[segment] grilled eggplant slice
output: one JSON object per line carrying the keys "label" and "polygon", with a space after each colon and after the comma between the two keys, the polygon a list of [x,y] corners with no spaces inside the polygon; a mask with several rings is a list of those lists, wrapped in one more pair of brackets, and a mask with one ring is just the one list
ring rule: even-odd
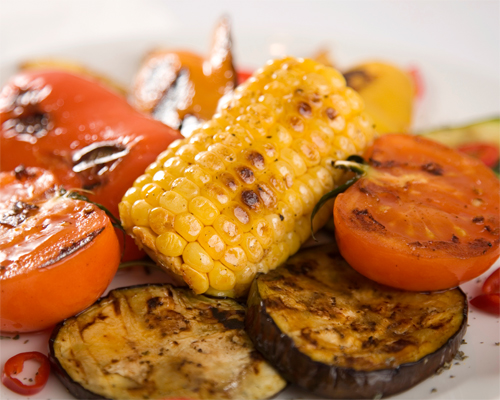
{"label": "grilled eggplant slice", "polygon": [[253,283],[248,301],[246,328],[256,347],[287,380],[318,395],[331,398],[379,398],[402,392],[435,373],[443,364],[452,360],[460,345],[467,326],[467,303],[465,294],[459,288],[443,292],[423,293],[401,291],[378,284],[364,277],[351,268],[341,257],[333,244],[299,252],[283,266],[257,278]]}
{"label": "grilled eggplant slice", "polygon": [[83,399],[153,399],[179,398],[200,399],[261,399],[271,397],[284,388],[286,383],[279,375],[257,352],[244,330],[245,308],[233,300],[215,299],[195,295],[188,289],[175,289],[169,285],[149,285],[114,290],[107,296],[82,313],[63,322],[54,331],[50,340],[50,358],[58,377],[75,397]]}

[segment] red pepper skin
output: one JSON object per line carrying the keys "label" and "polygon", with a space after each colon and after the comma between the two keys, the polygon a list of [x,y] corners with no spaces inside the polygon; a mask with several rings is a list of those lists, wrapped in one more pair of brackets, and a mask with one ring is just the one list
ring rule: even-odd
{"label": "red pepper skin", "polygon": [[485,281],[482,287],[482,292],[485,294],[496,294],[500,293],[500,268],[499,268],[493,272]]}
{"label": "red pepper skin", "polygon": [[470,301],[471,305],[481,310],[494,315],[500,316],[500,293],[495,293],[493,294],[486,294],[480,295],[474,298]]}
{"label": "red pepper skin", "polygon": [[[2,376],[2,384],[14,392],[22,395],[29,396],[40,392],[46,384],[48,380],[50,372],[50,364],[48,358],[43,354],[39,352],[27,352],[18,354],[10,358],[5,364]],[[23,371],[24,362],[28,360],[33,360],[39,362],[40,366],[34,378],[34,384],[30,385],[25,385],[15,377],[18,374]]]}
{"label": "red pepper skin", "polygon": [[473,157],[480,159],[486,166],[492,168],[498,164],[500,155],[499,148],[493,144],[489,143],[477,142],[460,145],[457,149],[458,150]]}

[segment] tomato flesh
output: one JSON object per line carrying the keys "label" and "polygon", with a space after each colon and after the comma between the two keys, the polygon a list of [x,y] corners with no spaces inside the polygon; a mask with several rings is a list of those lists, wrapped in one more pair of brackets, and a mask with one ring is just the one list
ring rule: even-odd
{"label": "tomato flesh", "polygon": [[341,253],[351,266],[366,276],[380,283],[407,290],[426,291],[451,288],[478,276],[489,268],[499,258],[499,206],[500,188],[498,179],[486,166],[479,161],[430,140],[408,135],[385,135],[378,139],[365,156],[372,168],[368,174],[335,199],[334,218],[337,239]]}
{"label": "tomato flesh", "polygon": [[[37,352],[24,352],[16,355],[10,358],[5,364],[2,376],[2,382],[4,386],[17,393],[23,395],[28,396],[36,394],[42,390],[48,381],[50,370],[50,364],[48,359],[44,354]],[[34,383],[26,386],[23,382],[16,378],[23,370],[24,362],[30,360],[37,361],[40,365],[38,370],[33,379]]]}
{"label": "tomato flesh", "polygon": [[[82,188],[92,191],[86,194],[91,200],[104,206],[118,218],[118,205],[126,191],[140,175],[172,141],[182,137],[177,131],[149,117],[133,108],[125,99],[89,77],[80,76],[63,71],[42,69],[37,71],[25,72],[13,76],[0,93],[0,155],[2,172],[14,170],[20,164],[47,169],[52,172],[67,189]],[[139,252],[133,241],[128,239],[126,249],[126,259],[142,258],[145,253]]]}
{"label": "tomato flesh", "polygon": [[[0,212],[0,330],[8,332],[25,332],[46,329],[88,307],[104,292],[114,276],[120,262],[120,247],[112,224],[103,211],[91,203],[59,196],[53,187],[42,192],[40,197],[27,199],[23,194],[33,192],[28,188],[44,186],[38,181],[48,178],[49,172],[30,167],[26,176],[17,177],[12,173],[0,173],[0,182],[11,182],[0,187],[0,198],[4,198],[6,193],[18,193],[9,202],[3,203]],[[21,191],[18,186],[25,186]]]}

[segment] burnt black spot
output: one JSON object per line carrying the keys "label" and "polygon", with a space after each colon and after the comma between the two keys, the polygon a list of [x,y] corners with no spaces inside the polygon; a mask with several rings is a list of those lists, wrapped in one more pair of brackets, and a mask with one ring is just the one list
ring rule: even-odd
{"label": "burnt black spot", "polygon": [[484,223],[484,217],[482,216],[477,216],[472,219],[472,222],[476,224],[480,224]]}
{"label": "burnt black spot", "polygon": [[238,329],[244,329],[244,318],[245,312],[242,310],[223,310],[213,307],[210,308],[213,317],[224,326],[227,330]]}
{"label": "burnt black spot", "polygon": [[33,204],[26,203],[21,201],[17,201],[11,205],[10,210],[0,215],[0,224],[6,225],[11,227],[15,227],[19,225],[27,219],[31,213],[39,208],[39,207]]}
{"label": "burnt black spot", "polygon": [[331,120],[333,120],[337,117],[338,113],[336,110],[330,107],[327,107],[325,111],[326,116]]}
{"label": "burnt black spot", "polygon": [[148,313],[150,313],[155,309],[158,307],[163,305],[163,303],[160,297],[155,297],[147,300]]}
{"label": "burnt black spot", "polygon": [[26,168],[24,165],[19,165],[14,169],[15,177],[18,180],[26,179],[37,176],[36,175],[36,173],[30,173]]}
{"label": "burnt black spot", "polygon": [[256,151],[250,151],[247,156],[247,160],[256,168],[261,170],[265,168],[265,161],[263,155]]}
{"label": "burnt black spot", "polygon": [[307,260],[294,264],[288,264],[287,267],[290,273],[295,274],[301,275],[305,275],[315,270],[319,265],[317,261],[315,260],[309,259],[311,260]]}
{"label": "burnt black spot", "polygon": [[260,200],[257,194],[251,190],[246,190],[242,192],[241,197],[242,200],[244,204],[253,209],[257,208],[259,205]]}
{"label": "burnt black spot", "polygon": [[366,209],[361,210],[357,208],[352,211],[353,218],[361,227],[367,231],[371,231],[372,232],[385,230],[385,226],[380,223],[374,219],[370,212]]}
{"label": "burnt black spot", "polygon": [[308,118],[312,116],[312,111],[311,107],[308,103],[304,102],[300,102],[298,106],[298,110],[301,115]]}
{"label": "burnt black spot", "polygon": [[398,339],[398,340],[385,346],[384,347],[384,351],[388,353],[395,353],[399,352],[408,346],[414,345],[415,344],[411,341],[404,339]]}
{"label": "burnt black spot", "polygon": [[253,171],[249,168],[245,167],[241,167],[236,169],[236,171],[238,175],[243,182],[247,184],[251,184],[255,181],[255,177]]}
{"label": "burnt black spot", "polygon": [[455,235],[453,233],[452,238],[452,242],[454,243],[458,243],[460,242],[459,238]]}
{"label": "burnt black spot", "polygon": [[436,176],[440,176],[443,175],[444,171],[443,172],[443,167],[437,163],[433,162],[428,163],[421,166],[422,170]]}
{"label": "burnt black spot", "polygon": [[362,343],[362,348],[364,349],[368,348],[375,347],[378,345],[379,341],[380,340],[378,340],[372,336],[370,336],[367,340]]}

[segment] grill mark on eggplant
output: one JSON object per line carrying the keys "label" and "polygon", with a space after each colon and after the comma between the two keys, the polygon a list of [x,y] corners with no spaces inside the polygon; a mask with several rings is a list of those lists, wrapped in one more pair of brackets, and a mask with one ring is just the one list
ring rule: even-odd
{"label": "grill mark on eggplant", "polygon": [[[286,384],[255,350],[243,328],[245,309],[233,300],[210,299],[204,296],[196,296],[188,289],[174,289],[169,285],[149,285],[141,287],[117,289],[83,313],[66,321],[55,329],[50,340],[50,356],[54,371],[75,397],[83,399],[98,398],[185,398],[240,399],[269,398],[281,390]],[[86,354],[82,361],[91,358],[93,365],[99,365],[98,379],[94,380],[91,366],[86,366],[83,380],[72,378],[73,371],[65,369],[74,361],[65,359],[68,352],[58,350],[72,346],[73,335],[67,336],[67,329],[70,333],[76,324],[84,325],[86,334],[80,336],[78,345],[84,352],[74,352],[71,357]],[[183,332],[178,325],[188,324],[191,329]],[[165,390],[167,384],[174,385],[172,391]],[[110,353],[106,349],[106,340],[111,346]],[[159,325],[153,330],[149,329],[151,324]],[[256,385],[254,379],[265,380]],[[187,395],[185,390],[191,390],[192,396]],[[93,351],[97,342],[99,350]],[[109,393],[107,384],[114,395]],[[94,381],[98,386],[90,386]],[[116,383],[120,388],[112,388]],[[124,381],[124,387],[118,384]]]}
{"label": "grill mark on eggplant", "polygon": [[[285,378],[320,396],[331,398],[372,398],[380,395],[389,396],[407,389],[434,373],[443,363],[452,360],[459,347],[467,326],[467,302],[464,294],[458,289],[441,293],[415,293],[399,291],[370,281],[351,269],[330,246],[300,252],[289,260],[286,265],[257,278],[250,291],[249,304],[245,326],[256,346]],[[435,350],[419,346],[420,336],[413,336],[418,330],[426,330],[426,340],[436,341]],[[363,362],[365,356],[356,353],[352,345],[357,344],[369,357]],[[381,365],[377,367],[373,363],[381,358]],[[428,353],[420,353],[421,349],[427,349]],[[292,281],[291,286],[283,281]]]}
{"label": "grill mark on eggplant", "polygon": [[57,256],[49,260],[40,266],[39,268],[44,268],[54,264],[84,247],[91,242],[106,228],[104,227],[96,230],[88,234],[83,238],[73,243],[69,246],[62,248]]}

